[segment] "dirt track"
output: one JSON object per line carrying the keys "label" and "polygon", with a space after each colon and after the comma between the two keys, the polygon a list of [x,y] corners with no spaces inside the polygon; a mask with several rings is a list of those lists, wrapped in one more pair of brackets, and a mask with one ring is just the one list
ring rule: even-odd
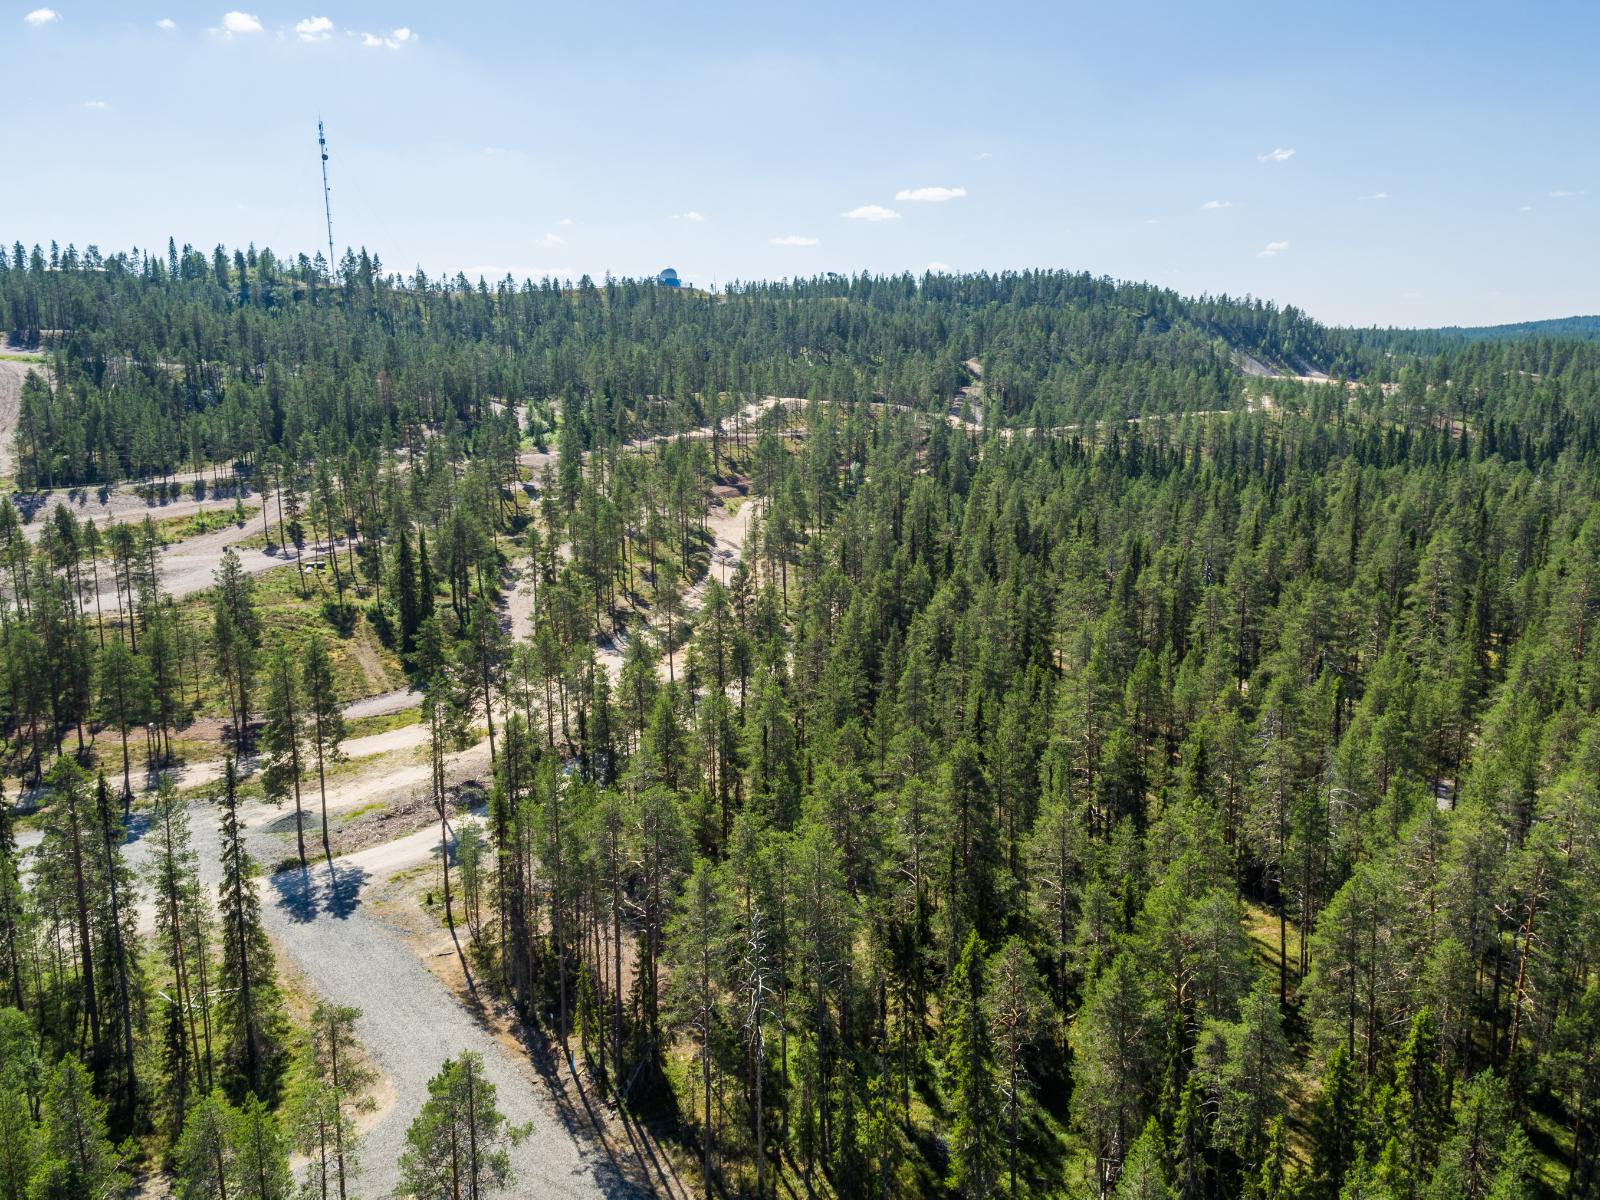
{"label": "dirt track", "polygon": [[[20,355],[18,351],[10,349],[4,341],[0,339],[0,353],[9,356],[0,358],[0,478],[12,478],[15,468],[14,437],[19,417],[21,387],[24,379],[30,371],[44,368],[43,356],[38,357],[38,364],[20,361],[12,356]],[[22,352],[25,357],[35,357]]]}

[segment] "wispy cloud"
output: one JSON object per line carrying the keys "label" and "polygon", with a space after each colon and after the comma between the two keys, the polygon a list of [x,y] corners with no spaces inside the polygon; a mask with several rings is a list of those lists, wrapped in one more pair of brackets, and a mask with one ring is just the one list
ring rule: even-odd
{"label": "wispy cloud", "polygon": [[108,106],[106,102],[102,100],[91,100],[84,102],[82,107],[87,110],[98,111],[106,110]]}
{"label": "wispy cloud", "polygon": [[1206,202],[1201,206],[1202,210],[1218,210],[1231,208],[1237,206],[1235,201],[1229,200],[1220,200],[1214,199]]}
{"label": "wispy cloud", "polygon": [[370,48],[385,48],[395,51],[415,40],[417,36],[414,31],[407,27],[399,27],[387,33],[364,33],[360,35],[363,46]]}
{"label": "wispy cloud", "polygon": [[968,196],[966,187],[924,186],[922,187],[901,189],[895,196],[896,200],[915,202],[943,202]]}
{"label": "wispy cloud", "polygon": [[546,232],[541,239],[541,244],[547,246],[555,246],[565,244],[565,239],[552,232]]}
{"label": "wispy cloud", "polygon": [[900,219],[901,213],[880,205],[872,204],[858,206],[840,215],[846,219],[859,220],[875,223]]}
{"label": "wispy cloud", "polygon": [[48,8],[38,8],[27,13],[23,18],[24,22],[33,27],[40,27],[60,20],[60,14],[55,10]]}
{"label": "wispy cloud", "polygon": [[334,30],[334,22],[326,16],[316,16],[302,19],[295,24],[294,31],[301,41],[308,42],[327,40]]}
{"label": "wispy cloud", "polygon": [[696,210],[690,210],[681,213],[673,214],[671,219],[684,221],[692,223],[703,223],[706,219],[704,214]]}
{"label": "wispy cloud", "polygon": [[1563,189],[1554,189],[1548,193],[1550,198],[1559,199],[1575,198],[1584,194],[1581,190]]}
{"label": "wispy cloud", "polygon": [[161,18],[155,22],[157,29],[169,32],[175,30],[177,26],[176,22],[170,18]]}
{"label": "wispy cloud", "polygon": [[1385,201],[1390,198],[1387,192],[1381,191],[1371,194],[1363,196],[1359,198],[1364,201]]}
{"label": "wispy cloud", "polygon": [[220,26],[211,31],[215,34],[229,38],[236,36],[255,35],[263,32],[263,27],[258,17],[250,13],[234,10],[224,14]]}
{"label": "wispy cloud", "polygon": [[807,247],[819,244],[819,239],[815,237],[793,234],[779,236],[775,236],[770,239],[770,243],[776,246],[797,247]]}
{"label": "wispy cloud", "polygon": [[985,161],[993,158],[992,152],[985,151],[980,153],[976,156],[977,161]]}
{"label": "wispy cloud", "polygon": [[1259,251],[1257,256],[1270,258],[1275,257],[1289,249],[1289,241],[1270,241],[1263,250]]}
{"label": "wispy cloud", "polygon": [[1272,151],[1257,155],[1258,161],[1264,163],[1282,163],[1293,157],[1296,152],[1293,148],[1276,147]]}
{"label": "wispy cloud", "polygon": [[563,227],[575,225],[575,221],[569,217],[557,219],[556,224]]}
{"label": "wispy cloud", "polygon": [[1530,212],[1534,209],[1531,204],[1524,204],[1519,207],[1518,211],[1523,213]]}

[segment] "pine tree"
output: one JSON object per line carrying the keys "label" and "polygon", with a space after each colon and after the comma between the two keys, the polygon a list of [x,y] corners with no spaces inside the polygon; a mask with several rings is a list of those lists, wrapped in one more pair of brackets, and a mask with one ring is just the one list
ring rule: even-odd
{"label": "pine tree", "polygon": [[1014,1198],[1017,1194],[1019,1123],[1030,1082],[1025,1061],[1026,1053],[1047,1034],[1054,1015],[1031,951],[1020,937],[1010,937],[989,963],[985,1010],[998,1050],[996,1065],[1006,1124],[1008,1192]]}
{"label": "pine tree", "polygon": [[1154,1027],[1149,1002],[1128,954],[1119,954],[1086,995],[1073,1030],[1075,1051],[1073,1109],[1076,1121],[1085,1134],[1095,1155],[1096,1171],[1102,1190],[1108,1191],[1118,1176],[1135,1130],[1141,1128],[1146,1117],[1148,1086],[1154,1076]]}
{"label": "pine tree", "polygon": [[377,1077],[362,1056],[355,1034],[355,1022],[361,1017],[358,1009],[321,1003],[312,1014],[309,1032],[309,1057],[292,1109],[292,1124],[295,1147],[307,1160],[307,1178],[303,1192],[323,1200],[334,1194],[344,1200],[349,1182],[359,1171],[356,1117],[372,1108],[371,1091]]}
{"label": "pine tree", "polygon": [[226,685],[233,724],[235,752],[239,754],[247,743],[251,711],[250,704],[261,632],[254,601],[254,581],[244,570],[236,553],[228,547],[217,570],[213,601],[212,643],[218,669]]}
{"label": "pine tree", "polygon": [[11,1006],[19,1010],[25,1008],[23,948],[26,937],[25,926],[26,914],[24,893],[18,859],[18,848],[9,801],[0,782],[0,993]]}
{"label": "pine tree", "polygon": [[287,646],[280,645],[273,650],[268,663],[268,687],[265,705],[263,738],[265,761],[262,777],[263,789],[269,801],[278,805],[292,793],[295,809],[295,826],[298,856],[303,869],[307,864],[304,836],[300,786],[302,745],[306,735],[305,720],[301,705],[299,673],[293,655]]}
{"label": "pine tree", "polygon": [[724,1016],[719,992],[723,979],[727,924],[726,901],[714,865],[703,859],[697,861],[687,880],[677,913],[665,939],[669,957],[668,1009],[673,1026],[693,1038],[700,1069],[702,1100],[702,1181],[705,1197],[710,1200],[714,1189],[713,1161],[715,1134],[712,1094],[714,1062]]}
{"label": "pine tree", "polygon": [[28,1185],[34,1173],[37,1148],[37,1136],[29,1109],[27,1088],[21,1065],[8,1062],[0,1066],[0,1200],[26,1200]]}
{"label": "pine tree", "polygon": [[125,813],[131,805],[132,797],[128,736],[129,728],[144,722],[151,705],[151,680],[144,659],[130,650],[118,633],[99,653],[96,672],[99,718],[102,724],[116,730],[120,736],[123,774],[123,806]]}
{"label": "pine tree", "polygon": [[325,853],[331,854],[326,793],[326,770],[328,763],[340,761],[345,731],[343,712],[336,693],[331,664],[325,644],[320,636],[314,634],[307,642],[302,680],[309,739],[316,758],[321,806],[322,841]]}
{"label": "pine tree", "polygon": [[1130,1148],[1116,1186],[1115,1200],[1173,1200],[1174,1194],[1166,1179],[1161,1160],[1159,1130],[1151,1122]]}
{"label": "pine tree", "polygon": [[106,1112],[104,1103],[93,1094],[91,1075],[77,1059],[69,1055],[60,1061],[45,1097],[37,1164],[29,1192],[30,1200],[112,1200],[120,1195],[127,1184],[119,1159],[106,1133]]}
{"label": "pine tree", "polygon": [[267,1105],[252,1093],[239,1109],[234,1125],[232,1139],[234,1150],[232,1200],[290,1200],[294,1190],[287,1148],[278,1119]]}
{"label": "pine tree", "polygon": [[231,1194],[229,1184],[234,1177],[235,1135],[239,1115],[220,1091],[202,1097],[189,1111],[175,1149],[178,1200],[227,1200]]}
{"label": "pine tree", "polygon": [[405,1200],[482,1200],[513,1187],[516,1179],[508,1151],[528,1135],[529,1127],[511,1127],[496,1105],[496,1086],[483,1077],[483,1063],[476,1053],[467,1052],[447,1061],[428,1084],[429,1097],[406,1132],[406,1147],[400,1159],[400,1182],[395,1194]]}

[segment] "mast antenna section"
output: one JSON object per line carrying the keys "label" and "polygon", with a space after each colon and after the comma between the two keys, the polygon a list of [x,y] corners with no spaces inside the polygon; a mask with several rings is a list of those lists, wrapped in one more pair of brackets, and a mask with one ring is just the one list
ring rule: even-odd
{"label": "mast antenna section", "polygon": [[331,192],[328,180],[328,165],[329,158],[323,122],[319,115],[318,128],[318,140],[320,154],[328,248],[328,271],[330,282],[336,277],[336,263],[331,218]]}

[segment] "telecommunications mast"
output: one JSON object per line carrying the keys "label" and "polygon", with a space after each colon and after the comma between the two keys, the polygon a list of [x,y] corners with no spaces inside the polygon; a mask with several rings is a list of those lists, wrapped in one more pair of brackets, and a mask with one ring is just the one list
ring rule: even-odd
{"label": "telecommunications mast", "polygon": [[323,122],[319,116],[318,127],[318,138],[320,153],[328,247],[328,271],[330,282],[335,277],[336,263],[331,221],[331,192],[329,187],[327,165],[329,157],[327,149]]}

